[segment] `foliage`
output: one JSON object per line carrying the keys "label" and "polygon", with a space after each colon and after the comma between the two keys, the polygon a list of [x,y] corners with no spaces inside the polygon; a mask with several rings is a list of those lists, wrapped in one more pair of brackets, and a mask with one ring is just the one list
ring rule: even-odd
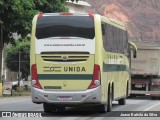
{"label": "foliage", "polygon": [[34,0],[35,8],[35,9],[40,11],[44,13],[57,12],[64,12],[69,10],[65,7],[64,6],[64,2],[67,0]]}
{"label": "foliage", "polygon": [[31,23],[33,16],[39,12],[44,12],[42,13],[49,12],[58,12],[67,11],[67,9],[64,4],[65,0],[0,0],[0,9],[1,7],[0,14],[0,21],[4,22],[3,23],[3,38],[4,42],[14,42],[13,36],[12,33],[18,33],[19,36],[20,34],[23,39],[25,37],[30,33],[31,29]]}
{"label": "foliage", "polygon": [[[7,49],[7,53],[8,53],[6,61],[7,66],[10,70],[17,71],[18,71],[18,63],[13,61],[18,61],[18,51],[22,51],[21,52],[22,61],[29,61],[29,43],[28,38],[24,38],[31,32],[31,23],[34,15],[39,13],[42,12],[42,13],[49,12],[61,12],[69,10],[64,5],[65,0],[0,0],[0,21],[4,22],[3,23],[3,42],[7,43],[9,42],[13,44],[14,43],[14,44],[11,48]],[[21,66],[21,70],[23,74],[23,76],[27,76],[25,74],[29,75],[29,62],[27,63],[22,63]],[[15,42],[13,37],[13,33],[16,33],[21,36],[21,41],[23,42],[17,41],[19,42],[13,43]],[[0,48],[0,57],[1,55],[1,50]],[[1,64],[0,64],[0,68],[1,68]],[[1,63],[1,59],[0,62]],[[1,74],[1,70],[0,71]]]}
{"label": "foliage", "polygon": [[16,42],[15,45],[13,45],[9,48],[6,50],[7,57],[6,55],[6,64],[7,68],[8,68],[13,71],[18,72],[19,70],[19,51],[20,53],[20,60],[21,62],[20,69],[22,73],[22,78],[24,78],[28,76],[30,72],[29,65],[29,61],[30,43],[29,38],[23,38],[25,39],[21,39],[21,40]]}
{"label": "foliage", "polygon": [[12,33],[17,33],[23,37],[25,37],[29,32],[30,34],[31,24],[31,19],[33,18],[34,14],[38,13],[37,9],[36,11],[35,8],[34,3],[30,0],[0,0],[0,9],[1,7],[0,14],[0,19],[3,23],[3,38],[4,42],[9,42],[9,41],[13,42],[14,41]]}

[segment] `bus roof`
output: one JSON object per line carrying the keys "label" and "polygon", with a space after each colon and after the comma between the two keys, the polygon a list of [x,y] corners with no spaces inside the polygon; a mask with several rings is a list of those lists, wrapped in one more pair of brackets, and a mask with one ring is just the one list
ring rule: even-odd
{"label": "bus roof", "polygon": [[37,15],[37,17],[48,16],[86,16],[95,17],[95,18],[99,16],[100,16],[102,20],[107,22],[107,23],[119,28],[124,29],[122,30],[126,30],[124,23],[116,19],[114,19],[102,16],[98,14],[83,13],[67,13],[61,12],[63,13],[44,13]]}
{"label": "bus roof", "polygon": [[65,12],[67,13],[63,12],[61,13],[42,13],[43,16],[89,16],[91,14],[83,13],[69,13]]}
{"label": "bus roof", "polygon": [[102,20],[107,22],[107,23],[119,28],[126,30],[125,25],[124,23],[116,19],[106,17],[102,16],[102,18],[101,16]]}

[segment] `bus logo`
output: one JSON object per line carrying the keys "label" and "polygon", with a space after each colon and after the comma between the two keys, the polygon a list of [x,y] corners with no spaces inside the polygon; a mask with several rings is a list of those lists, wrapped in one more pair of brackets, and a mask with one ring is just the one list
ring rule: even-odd
{"label": "bus logo", "polygon": [[62,60],[67,60],[69,58],[66,56],[61,57],[64,59]]}
{"label": "bus logo", "polygon": [[45,66],[44,68],[43,66],[43,71],[46,72],[61,72],[61,67],[49,67]]}

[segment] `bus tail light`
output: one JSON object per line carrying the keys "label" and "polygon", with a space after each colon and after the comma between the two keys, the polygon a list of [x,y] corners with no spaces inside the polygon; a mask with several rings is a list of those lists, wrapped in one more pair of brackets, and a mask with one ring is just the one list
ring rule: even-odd
{"label": "bus tail light", "polygon": [[101,79],[100,74],[100,66],[96,64],[94,65],[93,78],[90,85],[89,85],[88,89],[91,89],[99,86],[100,84],[100,77]]}
{"label": "bus tail light", "polygon": [[31,83],[32,81],[32,86],[37,88],[42,89],[42,88],[38,80],[37,69],[36,64],[33,64],[31,70],[32,75],[32,79]]}
{"label": "bus tail light", "polygon": [[38,14],[38,18],[42,18],[43,14]]}
{"label": "bus tail light", "polygon": [[89,17],[94,18],[94,14],[89,14]]}

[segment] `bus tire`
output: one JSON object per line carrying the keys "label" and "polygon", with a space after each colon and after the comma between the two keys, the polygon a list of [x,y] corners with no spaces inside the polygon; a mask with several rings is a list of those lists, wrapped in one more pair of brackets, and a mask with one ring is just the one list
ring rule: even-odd
{"label": "bus tire", "polygon": [[52,111],[56,111],[56,109],[52,104],[44,103],[43,104],[43,108],[45,113],[51,113]]}
{"label": "bus tire", "polygon": [[111,90],[109,90],[108,95],[108,99],[107,112],[111,112],[112,108],[112,94]]}
{"label": "bus tire", "polygon": [[126,98],[128,95],[128,85],[127,83],[126,95],[125,97],[118,100],[119,105],[125,105],[126,103]]}
{"label": "bus tire", "polygon": [[126,103],[126,98],[123,98],[118,100],[119,105],[125,105]]}
{"label": "bus tire", "polygon": [[107,111],[107,104],[102,104],[104,105],[96,106],[98,107],[97,110],[101,113],[106,113]]}

